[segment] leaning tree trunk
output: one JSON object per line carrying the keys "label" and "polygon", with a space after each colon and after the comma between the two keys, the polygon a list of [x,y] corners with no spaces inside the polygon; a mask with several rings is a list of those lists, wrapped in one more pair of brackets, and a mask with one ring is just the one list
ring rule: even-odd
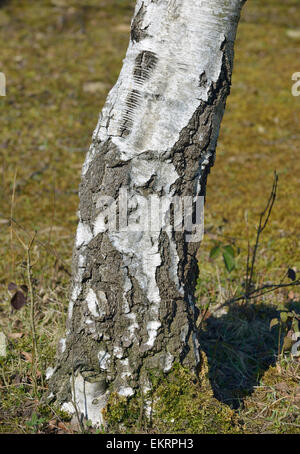
{"label": "leaning tree trunk", "polygon": [[[76,401],[78,411],[94,423],[104,423],[102,414],[112,390],[123,396],[132,396],[139,390],[147,390],[151,386],[147,371],[154,368],[167,373],[176,361],[196,371],[200,360],[196,331],[197,310],[195,306],[194,292],[198,269],[196,257],[199,241],[188,241],[184,230],[176,228],[173,222],[156,230],[137,229],[111,228],[117,219],[116,226],[124,214],[124,204],[118,205],[116,217],[110,215],[118,202],[127,199],[129,221],[135,220],[138,224],[145,215],[141,208],[143,198],[152,196],[152,202],[162,199],[171,201],[175,196],[204,196],[208,171],[213,164],[220,124],[229,92],[233,61],[233,51],[237,25],[244,0],[138,0],[131,26],[131,39],[118,81],[109,94],[93,136],[93,141],[84,163],[81,182],[79,220],[73,257],[73,273],[66,338],[60,341],[60,357],[50,380],[51,396],[56,398],[69,412],[74,412],[72,401]],[[164,215],[168,208],[161,208]]]}

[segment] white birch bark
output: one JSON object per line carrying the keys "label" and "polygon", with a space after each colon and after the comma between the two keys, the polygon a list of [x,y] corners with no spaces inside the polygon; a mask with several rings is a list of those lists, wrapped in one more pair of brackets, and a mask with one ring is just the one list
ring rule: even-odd
{"label": "white birch bark", "polygon": [[102,196],[110,197],[111,205],[117,200],[120,188],[127,187],[131,218],[137,218],[141,213],[134,203],[146,194],[165,197],[205,195],[206,178],[214,159],[220,124],[230,86],[235,36],[243,0],[138,0],[131,26],[131,38],[118,81],[110,92],[93,135],[93,140],[83,167],[80,194],[79,220],[73,258],[73,278],[69,309],[69,319],[66,338],[61,340],[60,358],[50,381],[51,395],[63,404],[63,408],[73,413],[74,409],[71,400],[75,401],[80,412],[95,424],[103,422],[102,412],[112,389],[123,396],[132,396],[139,390],[146,390],[151,386],[147,374],[149,367],[168,372],[176,360],[197,370],[199,355],[196,328],[197,311],[194,300],[194,292],[197,275],[197,261],[195,256],[199,243],[187,243],[184,233],[161,229],[155,232],[103,231],[103,215]]}

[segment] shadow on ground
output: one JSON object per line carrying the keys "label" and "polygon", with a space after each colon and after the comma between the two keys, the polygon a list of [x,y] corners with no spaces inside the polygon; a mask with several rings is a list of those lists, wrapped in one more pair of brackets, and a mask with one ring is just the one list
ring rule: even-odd
{"label": "shadow on ground", "polygon": [[271,366],[275,364],[278,351],[278,330],[274,328],[270,330],[270,320],[279,314],[275,308],[261,304],[255,304],[247,306],[232,305],[226,314],[219,317],[211,315],[207,318],[199,337],[201,348],[207,355],[210,381],[215,397],[235,409],[243,406],[243,401],[253,390],[266,370]]}

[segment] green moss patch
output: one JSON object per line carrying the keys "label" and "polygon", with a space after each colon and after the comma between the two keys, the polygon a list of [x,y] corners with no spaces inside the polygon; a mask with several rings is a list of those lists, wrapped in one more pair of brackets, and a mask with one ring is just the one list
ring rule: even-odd
{"label": "green moss patch", "polygon": [[208,370],[206,356],[202,354],[203,361],[199,377],[179,364],[175,364],[168,374],[157,376],[156,371],[153,371],[152,380],[152,390],[142,397],[138,395],[128,400],[113,393],[110,398],[105,414],[108,425],[108,430],[112,432],[122,430],[122,432],[134,432],[139,431],[155,433],[241,433],[243,429],[238,420],[237,416],[231,408],[215,399],[208,378]]}

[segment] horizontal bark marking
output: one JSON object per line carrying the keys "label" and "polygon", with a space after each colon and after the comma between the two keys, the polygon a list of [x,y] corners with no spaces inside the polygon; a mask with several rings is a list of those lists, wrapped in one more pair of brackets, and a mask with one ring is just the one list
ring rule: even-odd
{"label": "horizontal bark marking", "polygon": [[140,105],[141,97],[142,97],[140,91],[139,91],[135,89],[130,92],[125,101],[127,108],[122,118],[122,124],[119,132],[121,137],[125,137],[129,135],[133,126],[134,120],[134,112],[138,107]]}
{"label": "horizontal bark marking", "polygon": [[143,84],[146,80],[150,78],[151,74],[156,66],[158,59],[155,53],[150,51],[141,51],[137,56],[135,60],[135,66],[133,72],[135,82],[139,84]]}

